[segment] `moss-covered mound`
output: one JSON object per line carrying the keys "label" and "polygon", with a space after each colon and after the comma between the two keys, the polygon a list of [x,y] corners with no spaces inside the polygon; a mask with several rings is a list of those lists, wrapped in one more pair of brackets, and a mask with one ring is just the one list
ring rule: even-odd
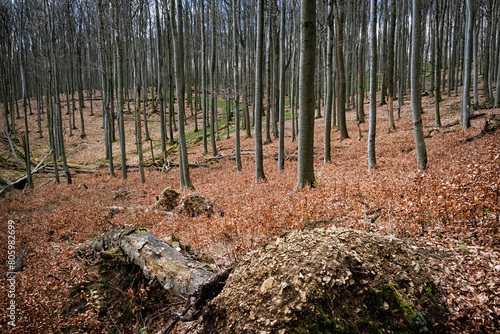
{"label": "moss-covered mound", "polygon": [[211,302],[205,311],[203,319],[205,331],[209,333],[280,333],[438,333],[445,332],[446,311],[439,287],[439,281],[430,275],[424,257],[411,250],[405,243],[393,237],[383,237],[363,232],[341,228],[330,228],[292,233],[246,256],[234,270],[221,294]]}

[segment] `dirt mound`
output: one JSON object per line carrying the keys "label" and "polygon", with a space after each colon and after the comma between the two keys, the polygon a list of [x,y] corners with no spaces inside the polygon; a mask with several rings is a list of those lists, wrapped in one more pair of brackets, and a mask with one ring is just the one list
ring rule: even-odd
{"label": "dirt mound", "polygon": [[209,200],[198,194],[194,193],[189,193],[181,198],[180,202],[176,209],[177,213],[186,214],[193,217],[197,216],[203,213],[209,216],[213,214],[213,203]]}
{"label": "dirt mound", "polygon": [[292,233],[247,255],[234,270],[221,294],[208,305],[203,318],[206,333],[337,333],[378,332],[413,333],[426,332],[439,333],[445,331],[446,311],[439,287],[439,280],[431,276],[422,256],[410,250],[406,244],[393,237],[383,237],[363,232],[342,228],[330,228]]}

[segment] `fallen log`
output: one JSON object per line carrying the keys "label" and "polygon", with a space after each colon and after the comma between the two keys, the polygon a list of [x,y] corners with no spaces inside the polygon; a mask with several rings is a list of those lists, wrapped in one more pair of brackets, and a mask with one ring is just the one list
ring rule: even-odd
{"label": "fallen log", "polygon": [[[174,167],[179,167],[180,163],[176,162],[173,162],[169,160],[167,160],[163,165],[161,169],[163,173],[167,173]],[[209,165],[204,163],[193,162],[188,164],[188,167],[192,168],[203,167],[209,167]]]}
{"label": "fallen log", "polygon": [[[235,157],[236,155],[236,153],[230,153],[226,154],[220,154],[216,156],[205,158],[204,161],[207,162],[211,161],[218,160],[229,157]],[[251,155],[256,153],[252,152],[248,151],[250,152],[241,152],[240,155]]]}
{"label": "fallen log", "polygon": [[[21,182],[22,182],[27,179],[27,175],[26,175],[9,184],[0,190],[0,196],[4,192],[11,189],[12,187]],[[50,150],[47,154],[37,165],[31,172],[31,175],[41,170],[47,166],[47,164],[43,165],[42,165],[44,161],[52,152],[52,150]]]}
{"label": "fallen log", "polygon": [[151,234],[143,230],[131,229],[125,229],[104,234],[95,239],[80,246],[77,250],[76,255],[82,255],[90,251],[97,252],[107,251],[113,249],[120,249],[128,258],[132,262],[140,267],[146,278],[155,279],[167,290],[173,295],[184,297],[195,293],[196,289],[211,278],[214,273],[204,268],[205,265],[190,258],[184,256],[172,247],[161,241]]}

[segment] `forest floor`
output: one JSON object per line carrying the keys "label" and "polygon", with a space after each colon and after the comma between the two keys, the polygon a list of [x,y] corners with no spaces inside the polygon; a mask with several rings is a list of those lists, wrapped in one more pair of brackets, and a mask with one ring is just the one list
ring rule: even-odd
{"label": "forest floor", "polygon": [[[130,169],[127,180],[122,180],[119,165],[119,143],[114,143],[116,178],[109,175],[105,159],[100,101],[94,101],[95,116],[89,116],[89,108],[84,108],[87,137],[81,140],[78,129],[71,138],[66,127],[65,136],[68,161],[95,172],[73,174],[73,184],[54,184],[52,173],[34,173],[35,189],[9,191],[0,202],[0,240],[7,240],[9,219],[15,221],[16,254],[27,247],[23,270],[16,275],[16,333],[51,332],[112,332],[113,316],[99,317],[102,305],[92,301],[95,295],[86,291],[87,308],[85,312],[68,312],[72,293],[88,282],[92,270],[71,258],[78,245],[103,233],[122,227],[145,228],[159,238],[177,237],[201,259],[222,267],[236,263],[242,255],[267,243],[286,232],[312,226],[328,226],[347,227],[406,240],[410,246],[429,250],[429,265],[439,278],[450,312],[447,322],[450,332],[500,332],[500,130],[483,131],[487,122],[497,130],[500,120],[500,109],[478,110],[469,130],[464,133],[460,124],[460,97],[445,97],[441,105],[443,128],[434,128],[434,99],[423,97],[424,127],[429,162],[427,171],[419,170],[416,162],[410,102],[406,100],[394,132],[387,132],[387,106],[378,107],[376,148],[377,168],[369,171],[367,167],[367,123],[360,125],[362,137],[358,138],[354,109],[347,113],[350,138],[340,142],[337,130],[332,135],[332,164],[323,164],[323,118],[316,119],[315,150],[315,173],[318,186],[313,189],[297,190],[297,161],[288,158],[283,171],[277,172],[278,140],[264,146],[264,169],[267,182],[255,182],[254,155],[242,155],[243,170],[238,173],[234,159],[205,160],[200,142],[189,147],[189,162],[208,163],[209,167],[190,168],[192,182],[197,192],[215,203],[216,215],[189,217],[149,209],[163,189],[169,186],[179,188],[179,171],[175,167],[165,174],[155,167],[146,168],[146,183],[140,184],[138,169]],[[168,316],[158,308],[153,316],[134,319],[130,326],[136,333],[154,333],[167,326]],[[39,162],[48,151],[48,138],[37,139],[36,114],[29,117],[33,157]],[[137,165],[133,135],[134,124],[132,115],[126,115],[128,164]],[[136,284],[123,293],[138,310],[146,304],[144,286]],[[149,115],[149,128],[155,155],[159,154],[159,116]],[[223,129],[217,144],[219,154],[234,153],[234,132],[228,140]],[[0,301],[7,306],[9,282],[0,278]],[[284,144],[290,154],[297,154],[297,141],[293,142],[288,130]],[[11,181],[24,174],[11,168],[1,170],[0,174]],[[241,150],[254,151],[254,139],[245,137],[242,130]],[[1,312],[0,332],[9,331],[7,312]],[[128,190],[128,196],[112,199],[118,189]],[[7,242],[0,242],[1,254],[7,254]],[[5,159],[12,154],[5,147],[1,153]],[[7,271],[6,261],[2,260],[0,272]],[[23,120],[19,119],[17,129],[21,133]],[[112,210],[115,205],[127,210]],[[194,130],[191,122],[187,131]]]}

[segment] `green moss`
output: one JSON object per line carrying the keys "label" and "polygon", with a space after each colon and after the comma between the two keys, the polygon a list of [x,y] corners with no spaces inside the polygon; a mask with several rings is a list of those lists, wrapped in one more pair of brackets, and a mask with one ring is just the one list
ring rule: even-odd
{"label": "green moss", "polygon": [[381,284],[378,291],[370,287],[367,303],[368,309],[371,310],[370,316],[378,321],[384,330],[390,330],[399,333],[424,332],[428,332],[427,323],[425,317],[425,313],[417,310],[408,302],[404,299],[397,289],[392,284]]}
{"label": "green moss", "polygon": [[383,301],[388,302],[390,308],[395,306],[396,310],[400,310],[403,314],[404,318],[410,321],[415,318],[415,309],[407,302],[402,298],[401,294],[397,291],[393,285],[389,284],[383,284],[381,287],[381,291],[384,297]]}
{"label": "green moss", "polygon": [[299,334],[324,334],[359,333],[357,326],[351,324],[347,324],[343,322],[336,319],[325,311],[321,303],[314,303],[310,305],[316,312],[311,316],[303,320],[298,326],[294,327],[294,331]]}

